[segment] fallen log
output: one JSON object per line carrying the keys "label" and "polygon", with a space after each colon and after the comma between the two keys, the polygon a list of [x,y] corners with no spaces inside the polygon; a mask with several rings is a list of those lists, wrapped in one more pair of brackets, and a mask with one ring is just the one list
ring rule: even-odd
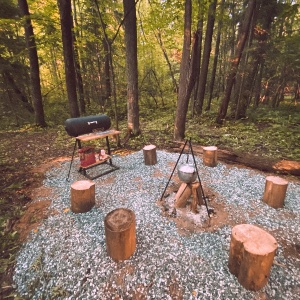
{"label": "fallen log", "polygon": [[[270,172],[278,174],[287,175],[300,176],[300,162],[296,161],[274,159],[258,156],[247,154],[241,154],[235,153],[225,150],[219,149],[217,154],[218,160],[230,164],[238,164],[255,169],[266,172]],[[193,150],[195,154],[199,155],[203,155],[203,146],[199,145],[193,145]],[[179,152],[182,150],[184,143],[178,143],[176,148],[175,146],[173,149],[174,152]]]}

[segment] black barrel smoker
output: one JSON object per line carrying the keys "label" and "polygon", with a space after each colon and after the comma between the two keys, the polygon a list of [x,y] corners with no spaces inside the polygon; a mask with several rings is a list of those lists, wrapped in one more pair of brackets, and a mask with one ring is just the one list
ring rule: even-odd
{"label": "black barrel smoker", "polygon": [[107,115],[101,114],[99,115],[95,115],[83,117],[66,119],[65,124],[65,129],[68,134],[73,137],[76,137],[80,135],[91,133],[95,131],[104,131],[109,129],[111,125],[111,121],[109,117]]}
{"label": "black barrel smoker", "polygon": [[[77,144],[79,149],[78,152],[80,157],[81,165],[79,171],[80,172],[87,177],[86,170],[87,169],[96,165],[95,156],[94,152],[92,147],[86,148],[81,148],[81,140],[85,141],[86,139],[85,135],[88,135],[88,140],[92,140],[98,138],[105,137],[108,151],[108,154],[110,154],[110,149],[109,145],[108,136],[111,135],[113,130],[109,130],[111,125],[111,121],[108,116],[103,114],[94,115],[83,117],[66,119],[65,124],[65,129],[69,136],[75,137],[75,143],[72,158],[68,175],[67,180],[69,179],[70,172]],[[109,164],[113,169],[107,172],[118,169],[119,168],[112,164],[111,156],[108,157]],[[93,134],[90,138],[88,134]],[[100,176],[104,175],[104,173],[101,175]]]}

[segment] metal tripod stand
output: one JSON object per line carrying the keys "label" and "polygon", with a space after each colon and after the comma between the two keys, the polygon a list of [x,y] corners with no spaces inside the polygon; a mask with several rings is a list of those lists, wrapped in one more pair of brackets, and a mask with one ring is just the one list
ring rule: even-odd
{"label": "metal tripod stand", "polygon": [[[213,212],[213,209],[209,209],[207,204],[208,198],[209,200],[208,196],[205,195],[202,185],[198,170],[194,154],[191,141],[191,137],[189,140],[186,140],[184,145],[181,151],[178,159],[176,163],[169,179],[162,195],[160,200],[162,201],[164,195],[169,184],[178,164],[178,163],[188,143],[189,149],[188,153],[190,152],[192,156],[194,165],[196,170],[197,176],[200,186],[202,197],[204,201],[208,215],[209,219],[211,217],[210,214],[211,213]],[[198,189],[197,192],[198,194]]]}

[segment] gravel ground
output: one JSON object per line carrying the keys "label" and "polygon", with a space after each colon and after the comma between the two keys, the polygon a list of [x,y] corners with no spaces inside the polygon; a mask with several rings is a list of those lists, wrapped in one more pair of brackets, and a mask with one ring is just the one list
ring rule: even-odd
{"label": "gravel ground", "polygon": [[[54,168],[47,172],[44,186],[52,188],[55,192],[50,209],[58,212],[49,216],[31,236],[18,255],[15,269],[14,280],[18,292],[26,299],[254,299],[299,299],[300,289],[300,257],[299,253],[300,237],[300,184],[296,182],[289,182],[284,209],[273,209],[261,201],[264,188],[266,175],[252,170],[234,167],[220,163],[214,168],[204,167],[200,157],[196,158],[199,172],[203,186],[214,192],[214,204],[221,203],[226,209],[228,216],[225,223],[212,230],[199,230],[182,235],[174,218],[165,217],[157,202],[161,197],[179,155],[157,150],[158,163],[153,166],[144,166],[143,151],[124,156],[114,156],[113,161],[120,169],[95,180],[96,186],[96,206],[87,213],[75,214],[70,211],[70,183],[84,178],[77,170],[76,164],[71,169],[70,182],[66,181],[70,162],[63,162],[59,168]],[[261,291],[253,292],[244,289],[227,268],[231,230],[233,225],[241,222],[258,225],[272,234],[277,240],[279,245],[268,283]],[[137,247],[133,256],[124,262],[116,263],[107,255],[105,247],[104,218],[111,210],[124,206],[134,211],[136,216]],[[173,174],[170,185],[175,184],[177,174]],[[99,166],[89,171],[96,172],[105,166]]]}

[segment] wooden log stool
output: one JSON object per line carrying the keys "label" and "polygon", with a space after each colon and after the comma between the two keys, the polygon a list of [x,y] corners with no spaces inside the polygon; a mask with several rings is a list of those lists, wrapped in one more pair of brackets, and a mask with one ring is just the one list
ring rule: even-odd
{"label": "wooden log stool", "polygon": [[233,227],[231,237],[229,261],[228,265],[230,272],[236,276],[240,284],[246,289],[256,291],[260,289],[266,285],[269,277],[271,268],[275,254],[278,245],[274,237],[262,229],[256,226],[248,224],[241,224]]}
{"label": "wooden log stool", "polygon": [[201,191],[200,183],[199,182],[195,182],[193,183],[182,183],[175,197],[175,205],[173,205],[177,208],[183,208],[186,206],[188,199],[192,196],[191,208],[192,212],[196,213],[198,212],[197,207],[197,205],[202,205],[204,204]]}
{"label": "wooden log stool", "polygon": [[154,145],[145,145],[143,149],[144,161],[145,165],[155,165],[157,162],[156,146]]}
{"label": "wooden log stool", "polygon": [[266,179],[265,188],[263,197],[263,201],[273,208],[282,208],[284,205],[284,200],[285,198],[288,185],[288,181],[285,180],[279,177],[273,176],[267,176]]}
{"label": "wooden log stool", "polygon": [[92,209],[92,208],[95,204],[95,184],[93,181],[89,180],[80,180],[82,181],[77,181],[72,184],[71,187],[71,210],[75,213],[83,213],[88,211]]}
{"label": "wooden log stool", "polygon": [[210,146],[206,147],[203,147],[203,162],[205,166],[213,167],[217,166],[217,147],[215,146]]}
{"label": "wooden log stool", "polygon": [[134,253],[136,246],[136,225],[135,216],[134,212],[128,209],[124,208],[119,208],[112,211],[106,215],[104,222],[105,226],[106,246],[107,252],[110,257],[116,262],[128,259]]}

